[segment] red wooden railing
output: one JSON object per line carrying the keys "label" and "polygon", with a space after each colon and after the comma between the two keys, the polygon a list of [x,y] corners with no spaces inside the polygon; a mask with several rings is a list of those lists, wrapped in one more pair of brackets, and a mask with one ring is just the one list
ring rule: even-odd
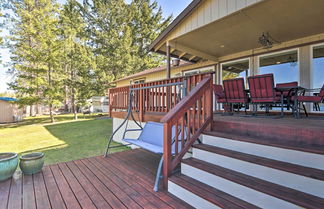
{"label": "red wooden railing", "polygon": [[[179,86],[173,85],[175,86],[161,87],[155,87],[148,89],[143,89],[134,91],[134,96],[132,105],[132,109],[140,111],[139,112],[141,122],[145,113],[146,112],[155,112],[166,113],[170,111],[180,101],[177,97],[177,93],[179,92]],[[207,73],[205,74],[200,74],[189,76],[174,78],[151,82],[146,83],[114,88],[109,89],[109,105],[110,115],[112,111],[126,110],[128,106],[129,98],[129,89],[132,88],[145,87],[161,85],[180,82],[186,80],[187,92],[188,93],[201,81],[204,76],[212,73]]]}
{"label": "red wooden railing", "polygon": [[[160,120],[164,125],[164,152],[163,179],[164,187],[167,188],[168,177],[180,162],[184,155],[198,138],[203,131],[211,129],[212,117],[212,76],[208,75],[196,86],[192,90],[188,95],[184,98]],[[173,154],[175,158],[172,158]]]}

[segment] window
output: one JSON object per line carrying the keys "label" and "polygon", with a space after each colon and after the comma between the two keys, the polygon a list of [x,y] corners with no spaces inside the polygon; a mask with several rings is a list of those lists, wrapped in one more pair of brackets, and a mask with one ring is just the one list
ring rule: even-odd
{"label": "window", "polygon": [[247,82],[247,79],[246,79],[249,75],[249,59],[245,59],[243,60],[239,60],[222,64],[221,66],[222,72],[222,80],[230,79],[235,78],[242,77],[246,80],[244,81]]}
{"label": "window", "polygon": [[185,76],[189,76],[197,74],[201,74],[205,73],[212,72],[214,71],[214,67],[212,66],[208,66],[210,67],[206,67],[192,70],[184,71],[183,74]]}
{"label": "window", "polygon": [[139,79],[134,80],[133,79],[132,84],[138,84],[145,83],[145,78],[141,78]]}
{"label": "window", "polygon": [[274,79],[275,83],[282,83],[289,82],[298,81],[298,50],[292,50],[290,51],[281,52],[273,54],[267,55],[266,55],[259,57],[259,74],[264,74],[273,73],[274,75]]}
{"label": "window", "polygon": [[324,45],[320,45],[322,46],[317,46],[313,47],[313,88],[321,88],[324,83]]}
{"label": "window", "polygon": [[[318,45],[320,46],[315,46],[313,47],[312,68],[312,74],[313,79],[312,84],[313,88],[320,88],[323,86],[324,82],[324,45]],[[321,104],[315,104],[313,108],[314,111],[318,110],[322,111],[320,112],[324,112],[324,105],[323,103]]]}

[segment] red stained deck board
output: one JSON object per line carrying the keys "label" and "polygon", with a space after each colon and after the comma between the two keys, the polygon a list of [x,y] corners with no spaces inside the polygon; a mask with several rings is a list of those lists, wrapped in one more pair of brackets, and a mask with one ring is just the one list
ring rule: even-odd
{"label": "red stained deck board", "polygon": [[187,204],[164,191],[154,192],[153,187],[155,172],[159,159],[159,155],[154,155],[142,150],[130,150],[128,151],[111,154],[108,158],[98,157],[89,158],[65,163],[60,163],[44,167],[42,172],[32,175],[15,175],[15,178],[0,182],[0,209],[14,208],[16,209],[35,208],[39,209],[54,208],[85,208],[89,209],[102,208],[130,208],[134,209],[141,208],[191,208]]}
{"label": "red stained deck board", "polygon": [[48,209],[46,208],[51,208],[50,202],[48,196],[47,190],[45,184],[42,171],[41,173],[34,174],[33,177],[34,183],[34,187],[36,203],[37,208]]}
{"label": "red stained deck board", "polygon": [[129,195],[129,197],[133,199],[138,204],[142,207],[145,208],[147,207],[152,208],[156,208],[151,202],[138,191],[137,191],[130,186],[122,179],[121,179],[119,175],[111,171],[110,166],[110,165],[107,166],[98,161],[94,159],[91,159],[91,163],[92,163],[105,173],[105,175],[113,181],[118,184],[118,185],[123,191]]}
{"label": "red stained deck board", "polygon": [[114,163],[110,163],[109,165],[109,169],[111,170],[117,175],[125,181],[128,185],[130,187],[135,191],[136,191],[144,197],[148,201],[150,206],[146,206],[144,207],[159,208],[172,208],[169,206],[158,198],[153,195],[148,189],[143,187],[143,186],[138,184],[136,178],[133,177],[132,173],[131,173],[128,175],[126,175],[115,167]]}
{"label": "red stained deck board", "polygon": [[117,185],[119,184],[117,184],[112,181],[104,174],[106,172],[103,172],[96,167],[95,162],[92,162],[87,159],[82,160],[82,162],[83,163],[88,167],[87,168],[96,173],[97,176],[105,186],[111,190],[114,194],[118,194],[118,198],[124,203],[126,207],[134,209],[138,209],[142,207],[136,203],[130,196]]}
{"label": "red stained deck board", "polygon": [[11,183],[11,179],[10,179],[0,182],[0,209],[8,208],[7,207],[8,200],[9,198],[9,194]]}
{"label": "red stained deck board", "polygon": [[125,205],[103,184],[97,177],[97,176],[88,169],[80,160],[74,162],[79,168],[82,173],[86,176],[91,183],[93,185],[96,187],[98,191],[107,202],[108,203],[109,203],[112,208],[118,208],[122,209],[124,208],[126,209]]}
{"label": "red stained deck board", "polygon": [[68,183],[57,165],[51,165],[50,168],[53,174],[55,180],[65,203],[67,208],[81,209],[81,207],[76,198]]}
{"label": "red stained deck board", "polygon": [[66,207],[62,197],[56,183],[53,175],[49,167],[45,167],[44,169],[43,167],[43,174],[45,182],[46,187],[47,189],[50,202],[53,209],[65,209]]}
{"label": "red stained deck board", "polygon": [[[119,156],[121,157],[115,160],[125,160],[123,164],[119,164],[115,161],[114,165],[119,166],[119,169],[123,172],[127,172],[131,170],[135,173],[131,174],[134,178],[137,178],[137,181],[140,183],[150,191],[152,191],[154,195],[158,195],[160,199],[176,208],[189,208],[191,207],[187,204],[184,205],[182,201],[172,195],[168,194],[167,194],[163,191],[157,193],[153,192],[153,188],[156,171],[160,157],[159,155],[154,155],[155,161],[151,166],[148,166],[149,164],[142,161],[136,157],[135,158],[136,154],[132,155],[131,154],[133,153],[129,153],[125,152],[125,156]],[[152,172],[143,172],[144,167],[151,167],[152,165]],[[136,151],[140,152],[144,152],[149,154],[147,155],[152,155],[151,153],[139,149]],[[112,158],[118,157],[116,156],[112,156]],[[142,157],[144,156],[142,155],[138,155]],[[162,190],[161,186],[159,190]]]}
{"label": "red stained deck board", "polygon": [[111,206],[106,202],[102,196],[94,186],[82,173],[79,169],[74,163],[75,162],[68,162],[67,165],[79,182],[83,188],[87,193],[98,209],[102,208],[103,209],[111,208]]}
{"label": "red stained deck board", "polygon": [[12,178],[12,180],[10,190],[10,194],[8,202],[8,209],[12,209],[21,208],[22,204],[22,179],[20,178]]}
{"label": "red stained deck board", "polygon": [[33,176],[31,175],[24,175],[23,178],[23,204],[24,208],[32,209],[36,209],[35,195],[34,191]]}
{"label": "red stained deck board", "polygon": [[77,197],[78,201],[83,208],[95,209],[96,208],[94,204],[88,195],[84,190],[78,181],[77,178],[75,178],[73,174],[68,168],[65,163],[60,163],[62,164],[58,164],[58,166],[64,176],[75,196]]}

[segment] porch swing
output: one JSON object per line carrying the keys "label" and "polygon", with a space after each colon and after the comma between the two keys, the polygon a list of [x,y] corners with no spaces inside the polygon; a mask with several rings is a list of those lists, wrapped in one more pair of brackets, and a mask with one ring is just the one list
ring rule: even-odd
{"label": "porch swing", "polygon": [[[113,133],[109,138],[106,150],[104,157],[107,157],[109,149],[118,147],[131,145],[135,145],[141,148],[156,154],[160,154],[162,155],[158,166],[156,176],[155,178],[154,191],[158,191],[159,182],[162,177],[161,173],[163,164],[163,142],[164,138],[163,125],[162,123],[148,121],[143,128],[141,122],[137,122],[134,117],[133,112],[132,106],[134,101],[135,92],[140,90],[156,88],[165,87],[178,86],[178,92],[174,92],[176,93],[177,102],[181,100],[181,95],[183,98],[186,94],[186,85],[187,81],[185,79],[184,81],[159,85],[140,87],[134,88],[130,88],[129,95],[129,100],[126,117],[123,121]],[[122,140],[128,144],[121,145],[111,146],[111,142],[112,142],[115,134],[121,129],[126,123],[123,135]],[[172,129],[172,155],[176,154],[175,153],[175,138],[176,128],[178,128],[178,138],[182,132],[179,128],[174,126]],[[137,139],[132,139],[126,138],[126,133],[133,131],[142,131]],[[130,119],[134,121],[135,125],[139,128],[132,129],[128,128],[128,124]],[[139,109],[135,104],[135,112],[139,113]],[[178,146],[181,150],[181,139],[178,142]],[[186,135],[187,129],[184,132],[184,140],[186,140]]]}

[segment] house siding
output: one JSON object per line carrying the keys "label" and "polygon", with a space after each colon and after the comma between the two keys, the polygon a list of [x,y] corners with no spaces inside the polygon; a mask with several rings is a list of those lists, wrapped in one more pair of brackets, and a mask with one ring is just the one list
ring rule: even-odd
{"label": "house siding", "polygon": [[[118,87],[130,85],[130,81],[132,80],[136,80],[141,78],[145,78],[145,83],[149,82],[166,79],[166,72],[165,70],[163,71],[159,71],[144,75],[139,75],[141,76],[130,78],[132,79],[127,79],[119,81],[116,82],[116,87]],[[210,61],[203,61],[205,62],[200,62],[195,64],[182,66],[181,67],[173,68],[171,70],[171,77],[173,77],[182,76],[182,72],[185,71],[200,68],[212,65],[214,65],[217,63]]]}

